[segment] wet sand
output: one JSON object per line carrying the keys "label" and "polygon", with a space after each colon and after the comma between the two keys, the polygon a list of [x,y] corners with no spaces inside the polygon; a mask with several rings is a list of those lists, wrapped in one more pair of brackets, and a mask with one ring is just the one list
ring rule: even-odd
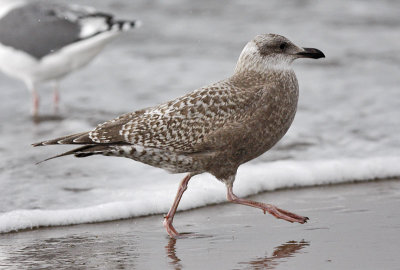
{"label": "wet sand", "polygon": [[310,219],[309,223],[303,225],[277,220],[270,215],[264,215],[259,210],[229,203],[177,213],[174,225],[178,231],[192,233],[181,239],[170,239],[162,226],[162,216],[159,215],[105,223],[38,229],[0,235],[0,269],[400,269],[400,235],[400,180],[372,181],[371,182],[286,190],[263,193],[250,198],[273,203],[300,214],[307,215]]}

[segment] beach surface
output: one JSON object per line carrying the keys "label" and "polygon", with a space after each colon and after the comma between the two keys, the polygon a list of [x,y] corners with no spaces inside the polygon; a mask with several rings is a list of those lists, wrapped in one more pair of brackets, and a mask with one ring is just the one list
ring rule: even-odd
{"label": "beach surface", "polygon": [[176,216],[174,224],[178,231],[185,233],[183,238],[174,240],[168,237],[162,225],[163,216],[159,215],[103,223],[47,228],[0,235],[0,269],[365,269],[399,269],[400,216],[398,212],[400,204],[400,180],[395,179],[368,182],[283,190],[259,194],[251,197],[255,200],[269,202],[309,217],[309,222],[303,225],[290,223],[276,219],[269,215],[263,215],[261,211],[247,207],[228,203],[180,212]]}

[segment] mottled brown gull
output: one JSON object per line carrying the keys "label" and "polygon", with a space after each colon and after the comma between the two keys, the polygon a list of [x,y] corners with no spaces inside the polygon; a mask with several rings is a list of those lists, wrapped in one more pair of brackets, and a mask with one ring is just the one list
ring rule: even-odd
{"label": "mottled brown gull", "polygon": [[253,201],[237,197],[232,190],[237,170],[240,165],[259,156],[268,150],[280,140],[289,128],[295,116],[298,98],[298,82],[290,64],[297,58],[321,58],[325,55],[317,49],[298,47],[282,35],[266,34],[257,36],[245,46],[239,58],[233,75],[226,79],[199,89],[176,99],[159,105],[123,115],[113,120],[101,124],[91,131],[67,136],[34,144],[34,146],[57,144],[72,144],[84,145],[55,157],[73,154],[77,157],[84,157],[99,154],[109,156],[127,157],[175,173],[188,173],[181,183],[174,202],[164,221],[164,225],[171,238],[179,235],[172,224],[175,212],[191,177],[206,172],[210,173],[227,186],[227,199],[232,202],[262,209],[276,217],[291,222],[305,223],[308,218],[280,209],[273,205]]}

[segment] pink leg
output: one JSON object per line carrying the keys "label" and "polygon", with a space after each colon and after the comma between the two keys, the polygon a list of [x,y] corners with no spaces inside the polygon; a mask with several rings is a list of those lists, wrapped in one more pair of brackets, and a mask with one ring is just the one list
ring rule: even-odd
{"label": "pink leg", "polygon": [[232,189],[232,185],[228,185],[227,188],[227,199],[231,202],[245,205],[257,208],[259,208],[264,211],[264,215],[267,211],[268,212],[274,216],[279,219],[282,219],[291,222],[297,222],[302,224],[306,223],[309,218],[307,217],[303,217],[282,209],[276,207],[276,206],[259,202],[239,198],[233,193]]}
{"label": "pink leg", "polygon": [[39,101],[39,97],[37,92],[33,87],[32,89],[32,103],[33,101],[32,106],[32,115],[33,117],[37,117],[38,115]]}
{"label": "pink leg", "polygon": [[60,98],[59,91],[59,86],[58,82],[54,82],[53,99],[53,105],[54,113],[58,113],[59,107],[59,102]]}
{"label": "pink leg", "polygon": [[163,224],[166,229],[168,234],[173,238],[174,238],[180,235],[179,234],[175,229],[172,224],[173,220],[175,214],[180,201],[183,194],[187,188],[188,183],[192,176],[192,174],[188,174],[181,182],[177,193],[173,204],[168,213],[164,218],[164,220]]}

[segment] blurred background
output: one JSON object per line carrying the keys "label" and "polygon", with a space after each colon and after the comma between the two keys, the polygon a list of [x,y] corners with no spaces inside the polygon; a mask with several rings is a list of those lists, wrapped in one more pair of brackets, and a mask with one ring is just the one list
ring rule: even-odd
{"label": "blurred background", "polygon": [[[130,216],[165,212],[172,201],[181,175],[169,175],[162,171],[127,159],[98,157],[79,159],[68,157],[54,160],[38,165],[34,163],[70,148],[60,147],[32,148],[31,143],[93,128],[98,124],[121,114],[164,102],[231,75],[238,57],[244,45],[256,35],[262,33],[277,33],[285,36],[299,46],[318,48],[325,53],[327,59],[313,60],[298,60],[293,64],[301,88],[298,113],[288,133],[278,145],[242,170],[255,172],[250,176],[239,171],[237,194],[247,195],[270,189],[288,186],[389,177],[399,170],[397,161],[400,153],[400,16],[400,2],[392,0],[308,1],[214,1],[156,0],[126,1],[84,0],[78,4],[93,6],[101,11],[113,13],[119,18],[143,20],[143,26],[121,35],[113,42],[87,67],[66,77],[61,83],[61,120],[33,123],[29,115],[30,97],[23,83],[0,74],[0,213],[12,213],[19,218],[19,210],[79,209],[107,204],[113,209],[131,208]],[[225,201],[225,188],[210,176],[204,175],[194,184],[199,188],[182,201],[182,209]],[[40,85],[38,89],[41,99],[40,114],[52,114],[50,85]],[[246,181],[258,181],[259,185],[250,189],[245,187]],[[6,228],[11,216],[3,216],[2,230]],[[97,220],[105,220],[114,218],[104,213]],[[318,165],[334,162],[325,170]],[[290,170],[297,166],[303,174]],[[72,1],[56,1],[67,4]]]}

